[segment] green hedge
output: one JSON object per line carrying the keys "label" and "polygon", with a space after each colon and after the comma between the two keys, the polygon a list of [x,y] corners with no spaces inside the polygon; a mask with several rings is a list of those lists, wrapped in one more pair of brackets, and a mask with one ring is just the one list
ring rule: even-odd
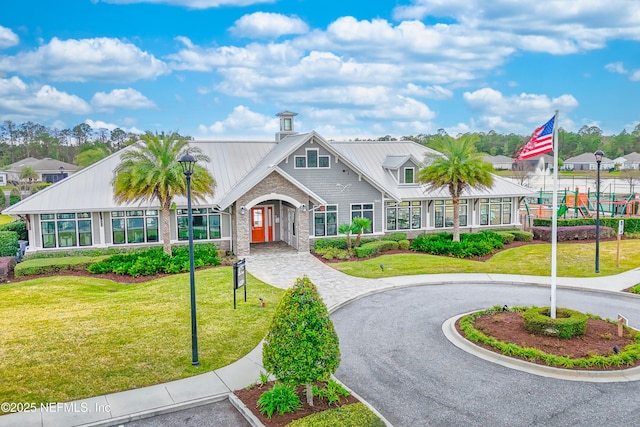
{"label": "green hedge", "polygon": [[525,231],[517,230],[510,230],[509,233],[513,235],[515,241],[523,241],[528,242],[533,240],[533,233]]}
{"label": "green hedge", "polygon": [[389,235],[387,235],[382,237],[381,240],[389,240],[396,241],[407,240],[407,238],[406,233],[393,233]]}
{"label": "green hedge", "polygon": [[332,427],[336,426],[347,427],[385,427],[385,423],[381,420],[367,407],[360,402],[355,404],[345,405],[337,408],[312,414],[306,417],[292,421],[292,422],[286,425],[289,427]]}
{"label": "green hedge", "polygon": [[[613,228],[617,233],[619,220],[624,220],[624,232],[634,234],[640,233],[640,218],[631,218],[625,217],[613,218],[600,216],[600,225]],[[596,224],[596,218],[574,218],[572,219],[557,219],[557,226],[571,226],[594,225]],[[534,219],[533,226],[541,226],[552,227],[552,219]]]}
{"label": "green hedge", "polygon": [[75,257],[36,259],[25,261],[16,265],[14,272],[15,277],[31,276],[35,275],[56,273],[68,271],[86,271],[89,266],[97,261],[96,257],[82,256]]}
{"label": "green hedge", "polygon": [[510,232],[503,231],[500,231],[496,232],[501,238],[503,242],[504,245],[511,243],[515,240],[515,236]]}
{"label": "green hedge", "polygon": [[0,231],[0,257],[17,256],[18,248],[19,248],[18,241],[18,233],[14,231]]}
{"label": "green hedge", "polygon": [[[188,245],[172,247],[172,256],[166,255],[160,247],[155,247],[148,250],[114,255],[104,260],[90,265],[87,270],[95,274],[113,273],[127,275],[134,277],[152,275],[160,273],[177,273],[189,271],[189,262]],[[194,244],[194,267],[198,267],[220,265],[217,248],[213,243]]]}
{"label": "green hedge", "polygon": [[14,221],[6,224],[0,225],[0,231],[12,231],[18,233],[18,240],[28,240],[28,232],[26,227],[26,223],[22,221]]}
{"label": "green hedge", "polygon": [[406,250],[410,249],[410,241],[405,239],[406,240],[402,240],[398,241],[399,249]]}
{"label": "green hedge", "polygon": [[395,241],[391,240],[380,240],[366,243],[354,249],[357,257],[362,258],[366,257],[382,252],[390,250],[398,249],[399,243]]}
{"label": "green hedge", "polygon": [[432,234],[423,234],[415,238],[411,243],[411,248],[415,250],[435,255],[439,255],[452,256],[460,258],[466,258],[483,256],[492,253],[494,250],[504,248],[503,239],[497,233],[490,231],[483,231],[476,233],[461,233],[461,242],[453,242],[453,235],[447,232]]}
{"label": "green hedge", "polygon": [[524,312],[522,316],[526,330],[536,334],[551,336],[556,336],[565,339],[585,334],[588,316],[580,312],[563,308],[556,308],[556,319],[550,318],[550,307],[532,307]]}

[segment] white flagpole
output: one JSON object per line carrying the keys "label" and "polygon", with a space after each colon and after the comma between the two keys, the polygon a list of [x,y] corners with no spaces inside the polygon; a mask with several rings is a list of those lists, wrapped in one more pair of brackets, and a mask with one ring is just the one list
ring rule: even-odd
{"label": "white flagpole", "polygon": [[556,297],[557,275],[557,220],[558,202],[557,198],[558,188],[558,151],[559,151],[557,134],[558,122],[558,109],[555,113],[553,133],[553,150],[554,154],[553,177],[552,213],[552,226],[551,269],[551,292],[550,317],[554,320],[556,317]]}

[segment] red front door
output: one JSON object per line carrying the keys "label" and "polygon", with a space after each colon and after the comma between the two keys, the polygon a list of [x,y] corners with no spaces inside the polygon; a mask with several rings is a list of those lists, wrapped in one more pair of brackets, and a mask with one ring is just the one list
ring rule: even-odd
{"label": "red front door", "polygon": [[255,207],[251,209],[252,243],[259,242],[265,242],[265,207]]}

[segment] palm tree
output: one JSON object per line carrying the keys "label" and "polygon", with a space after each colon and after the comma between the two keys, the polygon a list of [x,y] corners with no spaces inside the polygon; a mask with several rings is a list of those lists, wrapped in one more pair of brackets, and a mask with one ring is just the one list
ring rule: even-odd
{"label": "palm tree", "polygon": [[347,248],[348,251],[351,251],[351,241],[352,225],[350,224],[344,223],[346,224],[341,224],[338,228],[338,232],[341,234],[345,234],[346,236]]}
{"label": "palm tree", "polygon": [[357,234],[355,244],[354,246],[357,247],[360,245],[361,236],[364,231],[370,229],[371,225],[371,221],[369,218],[359,217],[353,217],[351,226],[352,232]]}
{"label": "palm tree", "polygon": [[459,204],[462,193],[469,188],[487,188],[492,186],[493,180],[491,173],[493,169],[490,163],[483,160],[481,154],[476,151],[475,144],[478,139],[477,135],[465,134],[457,140],[447,135],[439,138],[433,148],[442,155],[431,156],[432,162],[417,172],[418,181],[426,184],[428,190],[447,188],[452,198],[453,208],[453,241],[460,242],[460,227]]}
{"label": "palm tree", "polygon": [[[121,203],[150,201],[157,199],[162,211],[162,227],[163,251],[171,256],[170,233],[170,211],[174,195],[186,195],[186,180],[178,161],[182,156],[188,152],[198,161],[210,161],[209,157],[204,155],[199,148],[188,146],[189,139],[176,133],[166,134],[154,134],[147,132],[136,145],[125,151],[121,156],[122,161],[115,170],[115,176],[112,182],[116,202]],[[206,168],[196,164],[192,175],[191,188],[193,199],[197,201],[202,199],[206,195],[214,195],[215,180]]]}
{"label": "palm tree", "polygon": [[33,192],[33,183],[38,180],[39,176],[38,174],[32,166],[24,166],[20,171],[18,177],[19,178],[17,186],[21,200],[25,194],[28,195]]}

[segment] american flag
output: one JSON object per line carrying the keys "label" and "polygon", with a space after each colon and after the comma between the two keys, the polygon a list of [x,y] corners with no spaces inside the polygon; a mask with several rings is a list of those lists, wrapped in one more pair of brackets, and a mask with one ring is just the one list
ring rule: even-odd
{"label": "american flag", "polygon": [[548,122],[541,126],[534,131],[528,143],[521,148],[515,161],[527,159],[553,150],[553,135],[555,119],[555,114]]}

